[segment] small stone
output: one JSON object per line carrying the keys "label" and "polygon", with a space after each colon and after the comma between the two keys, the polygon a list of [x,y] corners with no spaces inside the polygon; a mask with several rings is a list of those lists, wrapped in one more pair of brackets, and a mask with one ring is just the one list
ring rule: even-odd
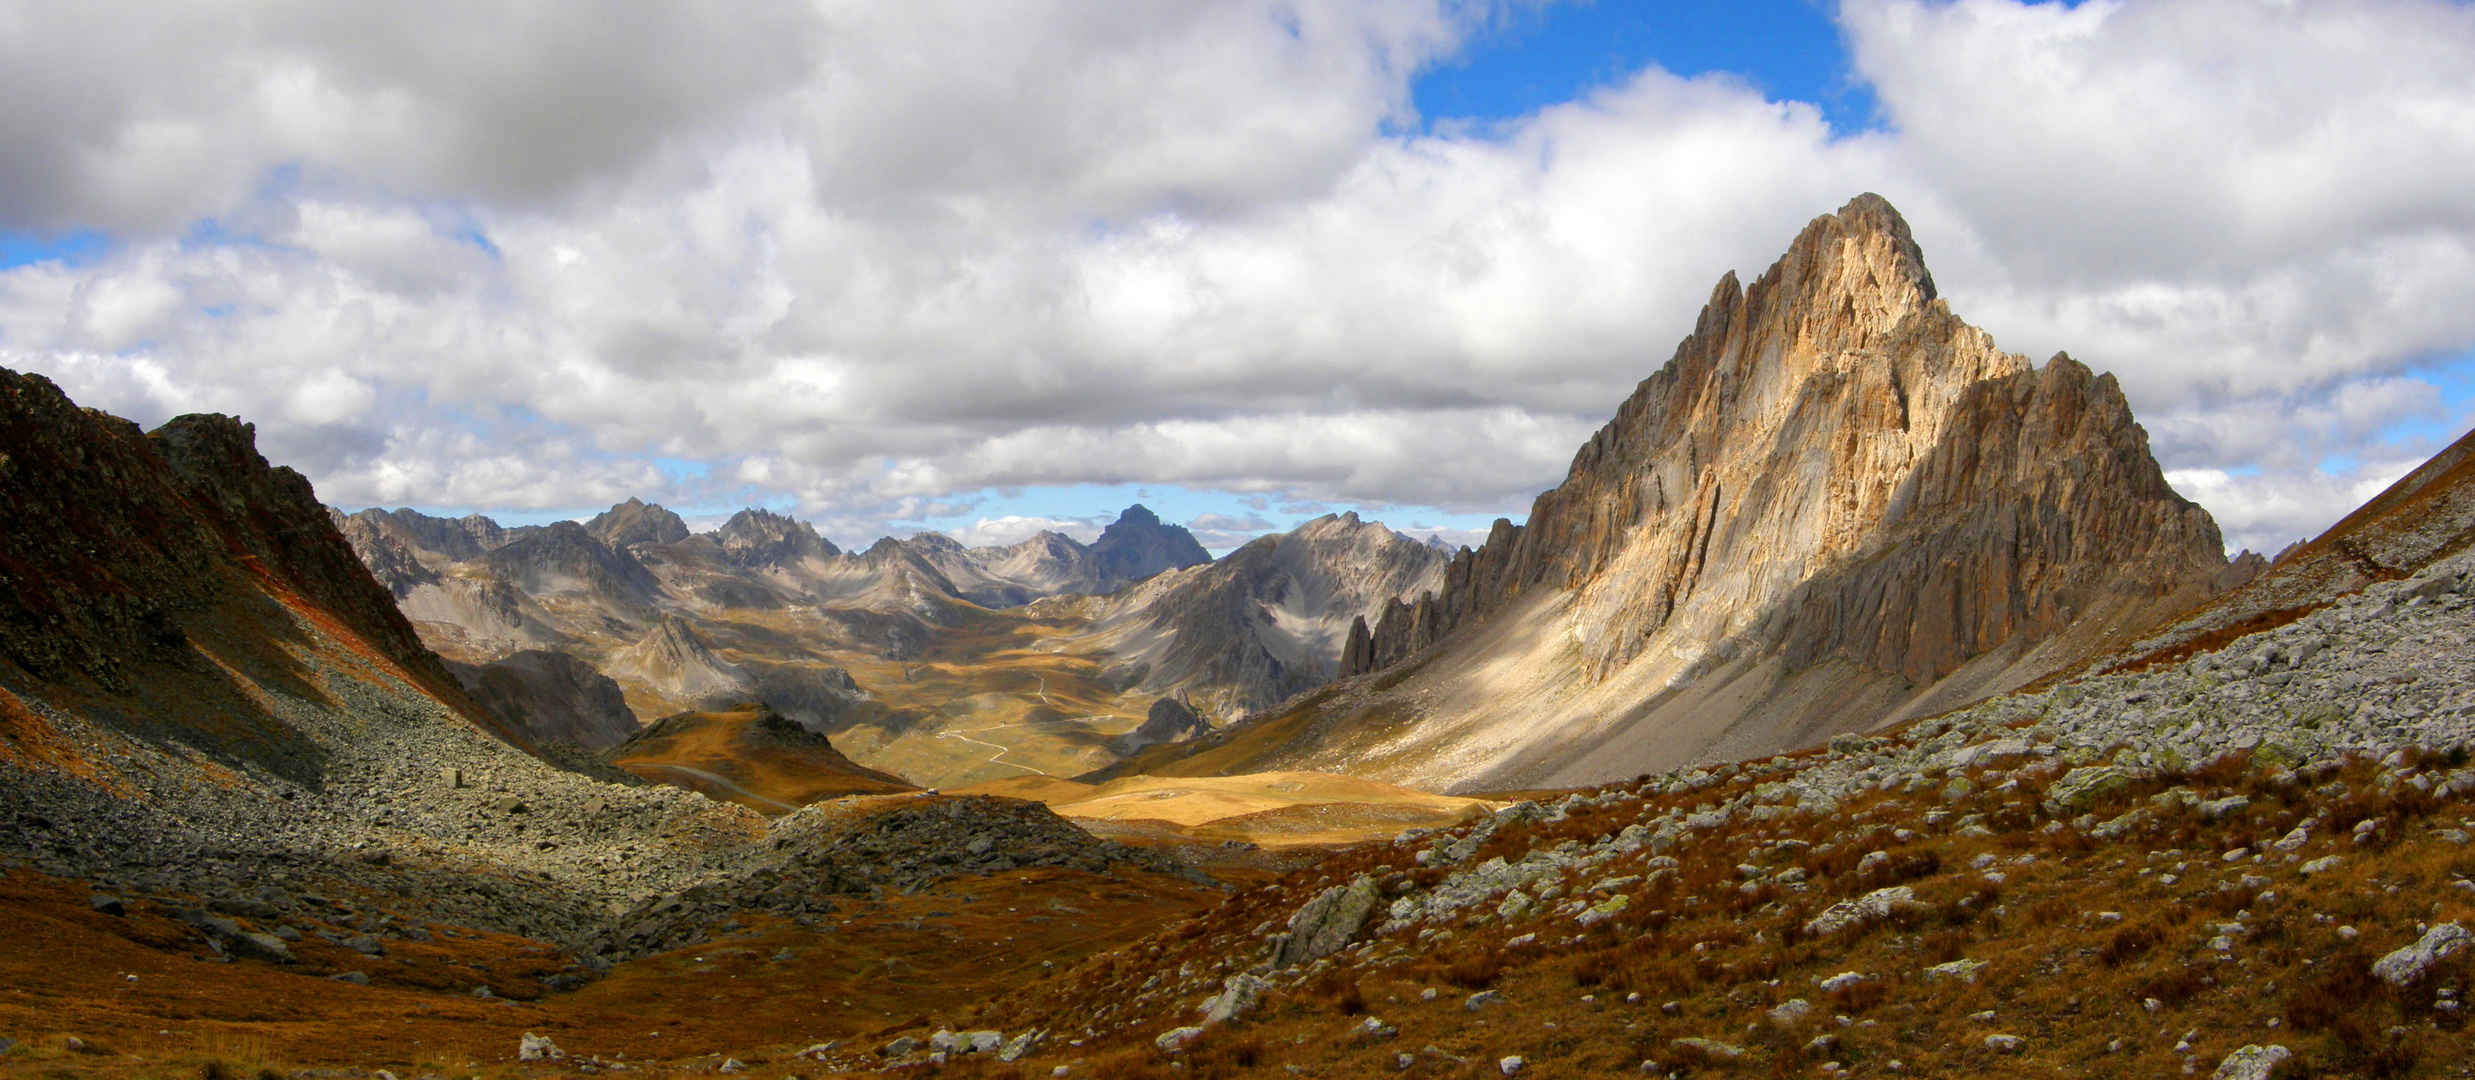
{"label": "small stone", "polygon": [[1465,1008],[1469,1011],[1479,1011],[1490,1006],[1501,1005],[1505,1003],[1504,995],[1495,990],[1486,990],[1471,994],[1465,1001]]}
{"label": "small stone", "polygon": [[1802,999],[1791,999],[1772,1008],[1766,1014],[1772,1024],[1781,1028],[1792,1028],[1801,1023],[1810,1011],[1810,1004]]}
{"label": "small stone", "polygon": [[1389,1039],[1398,1035],[1397,1027],[1372,1016],[1368,1016],[1352,1030],[1353,1035],[1363,1038],[1378,1039]]}
{"label": "small stone", "polygon": [[723,1073],[738,1073],[746,1070],[746,1065],[742,1062],[735,1058],[727,1058],[719,1067],[719,1071]]}
{"label": "small stone", "polygon": [[126,912],[125,903],[119,898],[102,894],[95,894],[89,898],[90,910],[112,916],[124,916]]}
{"label": "small stone", "polygon": [[890,1058],[899,1058],[906,1057],[916,1052],[921,1044],[918,1039],[910,1036],[902,1036],[884,1045],[881,1049],[882,1056]]}
{"label": "small stone", "polygon": [[2339,868],[2345,860],[2335,854],[2303,863],[2299,868],[2299,872],[2307,876],[2328,872]]}
{"label": "small stone", "polygon": [[363,986],[370,985],[370,978],[366,973],[358,971],[349,971],[328,976],[328,980]]}
{"label": "small stone", "polygon": [[2019,1036],[2006,1034],[1993,1034],[1985,1037],[1984,1044],[1987,1049],[1999,1053],[2008,1054],[2015,1053],[2024,1048],[2025,1040]]}
{"label": "small stone", "polygon": [[1176,1052],[1204,1032],[1204,1028],[1197,1026],[1182,1026],[1161,1034],[1155,1040],[1156,1047],[1165,1052]]}
{"label": "small stone", "polygon": [[1820,990],[1825,993],[1834,993],[1851,989],[1865,981],[1865,975],[1851,971],[1835,975],[1821,981],[1818,985]]}
{"label": "small stone", "polygon": [[1505,1076],[1512,1076],[1517,1074],[1522,1070],[1526,1063],[1524,1058],[1517,1055],[1503,1057],[1498,1063],[1499,1072]]}
{"label": "small stone", "polygon": [[518,1057],[520,1061],[562,1060],[566,1056],[550,1038],[527,1032],[521,1036]]}

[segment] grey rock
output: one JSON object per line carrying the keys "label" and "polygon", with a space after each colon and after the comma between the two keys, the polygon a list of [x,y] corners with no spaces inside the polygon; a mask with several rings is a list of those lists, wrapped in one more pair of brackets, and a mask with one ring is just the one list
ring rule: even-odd
{"label": "grey rock", "polygon": [[1225,979],[1221,993],[1215,997],[1206,1013],[1205,1025],[1226,1023],[1243,1017],[1260,1003],[1263,993],[1271,987],[1268,982],[1251,974],[1242,972]]}
{"label": "grey rock", "polygon": [[2475,936],[2454,921],[2431,926],[2416,942],[2385,955],[2373,967],[2374,975],[2395,986],[2406,986],[2419,980],[2435,964],[2465,947]]}
{"label": "grey rock", "polygon": [[527,1032],[522,1035],[519,1046],[518,1060],[526,1062],[563,1059],[565,1055],[548,1036],[540,1036]]}
{"label": "grey rock", "polygon": [[1284,967],[1330,955],[1345,946],[1363,925],[1381,899],[1380,888],[1370,876],[1360,875],[1347,885],[1328,888],[1297,910],[1288,922],[1289,937],[1281,946],[1274,960],[1275,967]]}
{"label": "grey rock", "polygon": [[2212,1073],[2212,1080],[2270,1080],[2278,1067],[2292,1060],[2294,1055],[2283,1045],[2246,1045],[2228,1055]]}

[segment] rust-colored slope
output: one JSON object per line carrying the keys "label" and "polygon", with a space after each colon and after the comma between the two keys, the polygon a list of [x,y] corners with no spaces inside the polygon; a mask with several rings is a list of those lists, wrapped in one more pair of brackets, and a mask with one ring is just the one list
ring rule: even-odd
{"label": "rust-colored slope", "polygon": [[648,780],[689,788],[769,814],[788,812],[815,801],[857,794],[883,794],[916,789],[898,776],[858,766],[834,748],[826,736],[809,731],[761,704],[749,703],[727,711],[679,713],[656,722],[606,754],[614,764]]}

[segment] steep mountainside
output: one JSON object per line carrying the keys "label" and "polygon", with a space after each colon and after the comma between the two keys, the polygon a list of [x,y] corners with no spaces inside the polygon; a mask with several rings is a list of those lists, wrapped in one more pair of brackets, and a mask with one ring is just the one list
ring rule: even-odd
{"label": "steep mountainside", "polygon": [[2000,349],[1941,302],[1903,219],[1870,194],[1809,225],[1779,262],[1748,288],[1726,275],[1672,361],[1645,381],[1576,457],[1566,482],[1538,498],[1524,528],[1499,522],[1484,547],[1456,556],[1435,594],[1386,609],[1361,649],[1366,676],[1223,745],[1210,769],[1322,768],[1424,785],[1523,786],[1604,780],[1696,760],[1808,746],[1831,734],[1964,704],[2063,668],[2105,647],[2111,636],[2197,602],[2228,567],[2213,520],[2167,486],[2114,381],[2060,354],[2041,368]]}
{"label": "steep mountainside", "polygon": [[354,702],[431,717],[438,723],[505,734],[463,692],[346,544],[300,474],[270,465],[255,452],[253,428],[221,415],[180,416],[149,435],[121,419],[78,408],[43,377],[0,370],[0,516],[14,524],[0,532],[0,762],[10,767],[109,778],[121,758],[109,748],[131,740],[190,749],[218,762],[315,783],[324,751],[299,730],[303,715],[333,716]]}

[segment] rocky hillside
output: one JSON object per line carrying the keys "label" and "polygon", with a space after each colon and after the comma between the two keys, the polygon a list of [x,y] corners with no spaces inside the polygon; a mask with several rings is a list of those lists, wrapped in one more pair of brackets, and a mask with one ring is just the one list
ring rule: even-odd
{"label": "rocky hillside", "polygon": [[1771,752],[1976,700],[2062,669],[2226,583],[2220,536],[2206,512],[2167,486],[2114,380],[2059,354],[2040,368],[2002,350],[1943,303],[1902,218],[1870,194],[1807,226],[1783,258],[1749,286],[1722,278],[1689,337],[1578,453],[1566,481],[1538,498],[1524,527],[1499,522],[1484,546],[1454,558],[1435,593],[1384,610],[1361,651],[1367,675],[1262,732],[1219,769],[1320,768],[1427,786],[1512,787],[1588,782],[1677,764]]}
{"label": "rocky hillside", "polygon": [[620,685],[573,655],[549,650],[524,650],[485,665],[446,664],[466,692],[532,745],[570,744],[589,753],[619,744],[640,729],[640,720],[627,705]]}
{"label": "rocky hillside", "polygon": [[2438,559],[2457,554],[2475,543],[2475,432],[2470,432],[2310,541],[2282,552],[2274,565],[2227,592],[2118,648],[2106,662],[2144,665],[2175,660],[2239,636],[2281,626],[2374,583],[2399,580]]}
{"label": "rocky hillside", "polygon": [[324,751],[301,735],[302,716],[340,717],[356,705],[429,714],[457,729],[509,734],[469,699],[346,545],[301,475],[260,458],[249,426],[223,416],[180,416],[150,434],[114,417],[78,408],[42,377],[0,370],[0,511],[15,525],[0,534],[0,765],[129,784],[122,747],[142,744],[204,755],[224,768],[246,768],[305,782],[317,776]]}

